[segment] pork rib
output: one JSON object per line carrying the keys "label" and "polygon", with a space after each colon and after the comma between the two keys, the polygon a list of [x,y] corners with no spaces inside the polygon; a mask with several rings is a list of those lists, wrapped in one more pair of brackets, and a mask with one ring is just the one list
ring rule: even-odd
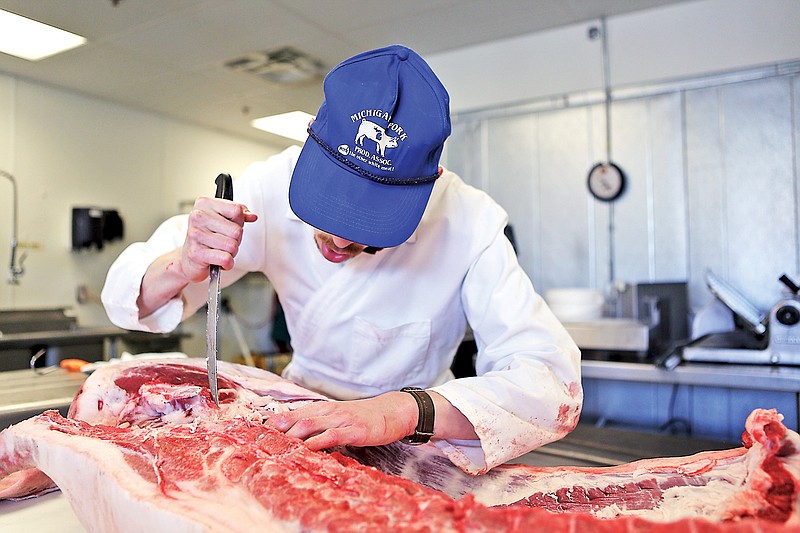
{"label": "pork rib", "polygon": [[470,494],[480,502],[490,506],[537,507],[560,513],[586,512],[604,520],[621,516],[638,516],[652,521],[669,522],[684,518],[700,517],[716,521],[736,520],[747,517],[755,517],[781,523],[800,523],[797,511],[800,483],[800,437],[781,423],[783,417],[774,410],[758,409],[749,415],[743,437],[744,447],[727,450],[703,452],[687,457],[648,459],[612,467],[537,467],[525,465],[502,465],[481,476],[470,476],[455,468],[429,449],[415,450],[399,444],[368,448],[349,448],[346,454],[364,463],[370,464],[389,474],[401,476],[446,493],[455,499]]}
{"label": "pork rib", "polygon": [[757,410],[747,419],[743,448],[679,458],[646,460],[610,468],[538,468],[521,465],[501,466],[480,477],[469,476],[454,467],[432,446],[412,447],[401,445],[347,451],[387,472],[371,467],[339,453],[310,452],[301,441],[287,437],[264,423],[270,413],[325,399],[269,373],[229,364],[220,366],[220,408],[210,400],[203,360],[147,361],[118,364],[93,374],[76,397],[68,420],[51,411],[0,432],[0,477],[37,468],[51,477],[66,495],[79,519],[89,531],[292,531],[519,531],[756,532],[800,531],[797,513],[800,436],[784,427],[776,411]]}

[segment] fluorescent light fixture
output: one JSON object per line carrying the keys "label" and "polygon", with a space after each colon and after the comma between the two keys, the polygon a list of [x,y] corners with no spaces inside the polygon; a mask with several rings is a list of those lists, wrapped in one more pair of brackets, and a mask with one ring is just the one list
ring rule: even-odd
{"label": "fluorescent light fixture", "polygon": [[78,35],[26,18],[4,10],[0,10],[0,52],[8,54],[32,61],[36,61],[44,58],[84,44],[88,40]]}
{"label": "fluorescent light fixture", "polygon": [[313,116],[301,111],[294,111],[287,113],[260,118],[252,121],[251,125],[256,128],[271,133],[292,139],[297,141],[304,142],[307,137],[307,130],[309,123],[313,118]]}

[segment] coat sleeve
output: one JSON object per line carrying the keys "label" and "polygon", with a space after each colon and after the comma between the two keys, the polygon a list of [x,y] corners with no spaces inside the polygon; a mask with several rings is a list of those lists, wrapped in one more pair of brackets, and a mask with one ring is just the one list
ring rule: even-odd
{"label": "coat sleeve", "polygon": [[[134,243],[127,247],[110,267],[101,295],[101,299],[107,314],[112,323],[124,329],[161,333],[174,331],[181,321],[189,317],[207,302],[208,292],[208,280],[188,285],[183,291],[149,316],[140,319],[137,301],[139,296],[142,280],[148,267],[156,258],[181,246],[185,240],[188,224],[188,215],[177,215],[162,223],[147,241]],[[246,271],[237,267],[230,271],[221,271],[220,280],[223,287],[228,286],[244,275]]]}
{"label": "coat sleeve", "polygon": [[[158,257],[181,246],[185,241],[188,225],[188,215],[178,215],[162,223],[147,241],[135,243],[126,248],[109,269],[101,296],[108,318],[117,326],[127,329],[161,333],[173,331],[181,321],[191,315],[207,301],[208,281],[192,284],[185,288],[180,296],[174,298],[151,315],[140,320],[137,302],[143,277],[150,264]],[[239,178],[234,180],[235,200],[243,203],[259,216],[259,221],[247,224],[234,269],[221,272],[220,279],[223,287],[231,284],[250,271],[261,270],[263,266],[266,234],[264,210],[265,197],[276,186],[274,182],[287,183],[300,151],[299,147],[294,146],[266,160],[252,163]]]}
{"label": "coat sleeve", "polygon": [[493,241],[473,262],[463,282],[462,299],[467,318],[473,330],[478,349],[476,368],[478,376],[453,380],[432,389],[442,395],[471,421],[480,440],[475,442],[436,441],[438,445],[453,463],[470,473],[478,474],[543,445],[561,438],[573,429],[577,423],[582,403],[582,389],[580,379],[580,352],[564,328],[550,310],[518,263],[514,251],[502,231],[498,231]]}
{"label": "coat sleeve", "polygon": [[185,238],[189,215],[180,215],[171,218],[161,224],[147,241],[134,243],[127,247],[114,262],[110,268],[102,290],[101,299],[107,314],[112,323],[124,329],[161,333],[173,331],[181,321],[184,311],[183,301],[181,297],[174,298],[151,315],[140,320],[137,302],[140,291],[141,282],[148,267],[158,257],[182,245]]}

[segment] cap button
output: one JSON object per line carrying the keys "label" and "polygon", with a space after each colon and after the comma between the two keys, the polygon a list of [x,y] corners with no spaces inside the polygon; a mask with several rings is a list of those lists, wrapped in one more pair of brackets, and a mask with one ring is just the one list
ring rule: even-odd
{"label": "cap button", "polygon": [[404,48],[399,50],[397,55],[400,60],[403,61],[407,60],[409,56],[409,53],[407,49]]}

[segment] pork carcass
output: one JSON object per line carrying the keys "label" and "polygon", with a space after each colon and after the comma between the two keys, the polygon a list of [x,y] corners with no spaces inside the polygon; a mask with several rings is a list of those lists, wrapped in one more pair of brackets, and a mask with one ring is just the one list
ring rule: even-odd
{"label": "pork carcass", "polygon": [[68,419],[50,411],[0,432],[0,478],[15,471],[44,472],[62,489],[79,519],[89,531],[386,531],[402,529],[412,531],[696,531],[800,531],[797,508],[800,467],[800,436],[784,427],[775,411],[757,410],[747,419],[743,448],[679,458],[646,460],[609,468],[538,468],[521,465],[499,466],[483,476],[472,477],[455,468],[432,446],[409,447],[399,443],[383,447],[326,452],[311,452],[301,441],[287,437],[264,423],[271,413],[326,399],[266,372],[231,364],[220,364],[220,408],[211,401],[203,359],[178,361],[134,361],[95,371],[75,398]]}
{"label": "pork carcass", "polygon": [[470,476],[450,466],[429,448],[416,450],[397,444],[381,447],[349,448],[347,455],[392,475],[400,476],[441,491],[456,499],[468,495],[489,506],[536,507],[559,513],[589,513],[598,518],[611,519],[623,516],[636,516],[659,522],[670,522],[684,518],[702,518],[719,522],[754,516],[776,522],[800,525],[797,509],[800,486],[800,437],[781,423],[782,416],[773,410],[757,409],[747,419],[742,448],[700,453],[686,457],[647,459],[612,467],[538,467],[512,464],[499,466],[481,476]]}

